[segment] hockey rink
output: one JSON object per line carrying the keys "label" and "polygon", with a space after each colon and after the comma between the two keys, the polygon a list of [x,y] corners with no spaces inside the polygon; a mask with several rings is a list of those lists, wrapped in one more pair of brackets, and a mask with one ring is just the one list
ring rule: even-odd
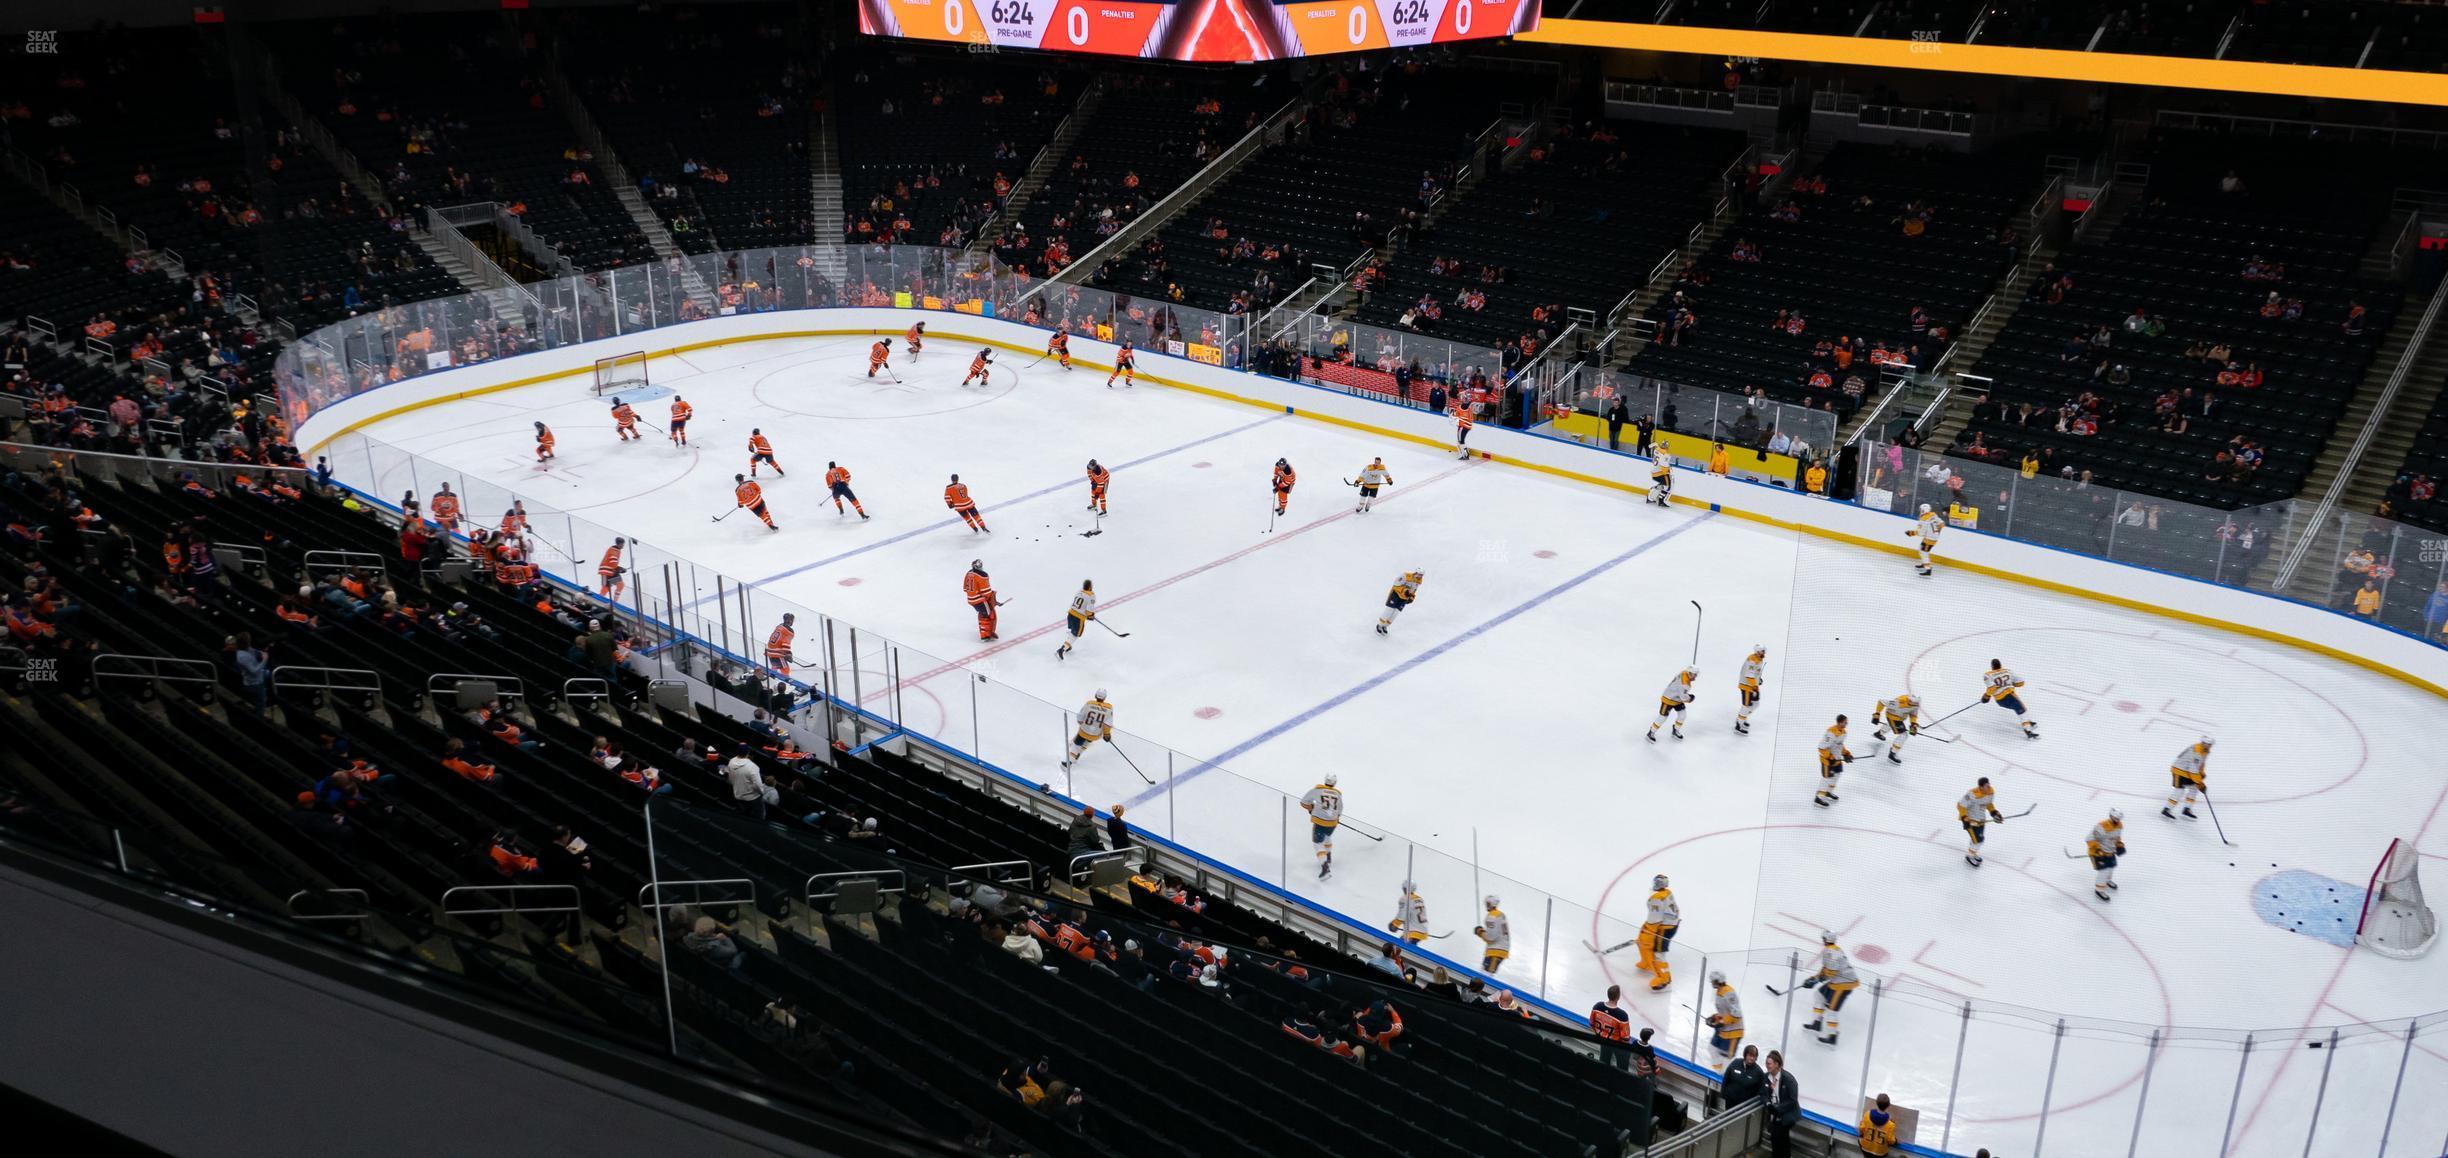
{"label": "hockey rink", "polygon": [[[2379,674],[2284,645],[1946,568],[1921,579],[1901,557],[1311,420],[1162,386],[1106,387],[1104,372],[998,349],[989,387],[956,386],[977,347],[939,338],[889,380],[865,376],[868,337],[749,341],[654,360],[638,413],[660,427],[676,390],[696,408],[687,450],[658,436],[622,445],[583,374],[383,419],[325,449],[340,480],[391,500],[448,476],[483,523],[515,492],[536,514],[547,568],[587,584],[607,543],[556,510],[753,585],[719,606],[737,640],[762,640],[784,603],[834,618],[840,636],[837,697],[1101,809],[1123,802],[1132,825],[1382,929],[1408,874],[1428,902],[1434,955],[1475,969],[1480,896],[1501,897],[1515,946],[1497,980],[1576,1012],[1616,982],[1666,1052],[1721,1067],[1695,1026],[1709,970],[1726,971],[1745,1005],[1749,1043],[1785,1050],[1810,1108],[1850,1122],[1865,1091],[1919,1112],[1918,1143],[2008,1154],[2124,1155],[2140,1119],[2140,1154],[2301,1155],[2318,1104],[2317,1154],[2374,1154],[2403,1057],[2411,1057],[2386,1153],[2439,1155],[2448,1135],[2448,1016],[2407,1038],[2408,1018],[2448,1010],[2448,950],[2401,962],[2349,947],[2366,880],[2393,836],[2415,841],[2434,887],[2448,875],[2436,697]],[[1909,742],[1900,765],[1864,754],[1821,809],[1813,748],[1836,713],[1853,717],[1852,750],[1869,753],[1874,700],[1911,690],[1936,718],[1973,703],[1990,658],[2021,674],[2041,739],[2022,739],[2006,711],[1980,705]],[[1863,976],[1832,1047],[1803,1031],[1812,997],[1774,998],[1832,929]],[[1628,941],[1655,873],[1669,874],[1683,914],[1667,990],[1651,994]],[[2162,819],[2170,758],[2206,734],[2218,822]],[[1350,802],[1330,878],[1319,881],[1298,796],[1331,771]],[[779,531],[726,512],[752,426],[771,440],[787,477],[761,477]],[[2067,857],[2110,807],[2124,810],[2129,847],[2112,904],[2094,899],[2088,862]],[[1643,740],[1661,687],[1693,654],[1697,600],[1699,692],[1682,739]],[[1953,802],[1984,775],[2011,821],[1990,827],[1985,866],[1967,866]],[[1062,771],[1069,712],[1103,687],[1122,735]],[[1733,731],[1735,675],[1752,644],[1768,648],[1767,691],[1747,736]],[[999,642],[982,642],[960,583],[978,558],[1003,598]],[[1103,622],[1058,661],[1062,614],[1083,579],[1094,580]],[[1383,637],[1373,630],[1390,583],[1410,568],[1426,572],[1419,600]],[[1395,485],[1364,515],[1344,483],[1382,455]],[[838,460],[872,519],[835,513],[822,480]],[[967,530],[941,498],[957,471],[993,530]],[[1269,471],[1280,456],[1300,473],[1288,513],[1270,525]],[[1086,512],[1089,458],[1113,470],[1108,518]],[[531,450],[537,420],[558,434],[559,460],[539,469]],[[714,616],[712,584],[676,597]],[[800,656],[813,659],[815,628],[802,613]]]}

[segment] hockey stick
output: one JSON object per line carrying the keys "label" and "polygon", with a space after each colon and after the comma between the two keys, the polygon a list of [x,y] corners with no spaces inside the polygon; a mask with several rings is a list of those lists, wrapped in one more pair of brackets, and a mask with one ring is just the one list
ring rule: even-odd
{"label": "hockey stick", "polygon": [[1385,838],[1383,835],[1371,833],[1347,819],[1341,822],[1342,826],[1348,828],[1358,835],[1381,843]]}
{"label": "hockey stick", "polygon": [[638,419],[638,423],[659,434],[668,434],[664,429],[642,419]]}
{"label": "hockey stick", "polygon": [[2020,812],[2012,814],[2003,815],[1997,818],[1998,820],[2011,819],[2017,819],[2030,814],[2036,810],[2036,804],[2032,804]]}
{"label": "hockey stick", "polygon": [[744,508],[736,506],[715,517],[710,521],[717,523],[721,522],[732,514]]}
{"label": "hockey stick", "polygon": [[1602,956],[1610,955],[1621,950],[1635,945],[1638,941],[1637,934],[1634,938],[1628,939],[1608,948],[1600,949],[1594,941],[1584,940],[1583,945],[1595,954]]}
{"label": "hockey stick", "polygon": [[1698,600],[1691,600],[1695,610],[1694,645],[1693,644],[1691,664],[1696,667],[1700,643],[1702,621],[1704,617],[1704,610]]}
{"label": "hockey stick", "polygon": [[1123,632],[1113,628],[1102,619],[1092,619],[1091,621],[1096,623],[1115,635],[1118,638],[1128,638],[1131,633]]}
{"label": "hockey stick", "polygon": [[1271,505],[1269,522],[1266,533],[1270,533],[1274,530],[1279,511]]}
{"label": "hockey stick", "polygon": [[2087,850],[2063,849],[2064,855],[2069,859],[2088,859],[2089,857]]}
{"label": "hockey stick", "polygon": [[2222,842],[2230,847],[2237,847],[2236,842],[2228,839],[2224,836],[2223,828],[2218,819],[2215,807],[2210,798],[2205,788],[2202,792],[2203,801],[2209,811],[2214,823],[2214,828],[2218,833]]}
{"label": "hockey stick", "polygon": [[[1930,722],[1926,727],[1930,727],[1943,722],[1953,717],[1989,701],[1985,699],[1980,699],[1971,704],[1951,712],[1944,716]],[[1941,741],[1944,742],[1953,742],[1951,741]]]}
{"label": "hockey stick", "polygon": [[1138,767],[1119,746],[1115,744],[1113,748],[1146,784],[1152,786],[1156,783],[1142,771]]}

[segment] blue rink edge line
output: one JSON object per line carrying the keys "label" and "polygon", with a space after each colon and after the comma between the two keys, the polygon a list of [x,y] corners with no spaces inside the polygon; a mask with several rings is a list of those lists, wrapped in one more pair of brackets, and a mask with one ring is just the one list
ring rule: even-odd
{"label": "blue rink edge line", "polygon": [[1168,789],[1218,767],[1305,724],[1574,589],[1673,538],[1715,517],[1714,512],[1700,514],[1580,573],[1471,628],[1404,661],[1268,729],[1125,801],[1126,807],[1137,807],[1164,795]]}
{"label": "blue rink edge line", "polygon": [[[748,582],[753,586],[761,586],[839,562],[925,534],[963,524],[955,517],[932,523]],[[1211,442],[1236,435],[1289,416],[1289,412],[1276,414],[1199,438],[1122,463],[1109,469],[1117,472],[1156,461]],[[979,508],[984,513],[995,512],[1076,486],[1084,485],[1084,475]],[[692,609],[711,598],[684,605]]]}

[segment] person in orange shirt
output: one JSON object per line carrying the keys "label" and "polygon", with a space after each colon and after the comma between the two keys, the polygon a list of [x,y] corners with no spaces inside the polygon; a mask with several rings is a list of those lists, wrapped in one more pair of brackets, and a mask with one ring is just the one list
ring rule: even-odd
{"label": "person in orange shirt", "polygon": [[878,339],[870,349],[867,377],[872,378],[880,369],[890,373],[887,366],[890,350],[890,339]]}
{"label": "person in orange shirt", "polygon": [[783,678],[789,678],[794,653],[793,646],[795,638],[795,615],[787,612],[770,635],[764,651],[765,664]]}
{"label": "person in orange shirt", "polygon": [[770,443],[761,433],[761,428],[752,428],[751,434],[748,440],[748,448],[751,454],[750,476],[754,478],[760,465],[773,465],[779,478],[786,473],[779,466]]}
{"label": "person in orange shirt", "polygon": [[685,432],[686,424],[693,415],[693,407],[681,397],[675,394],[671,404],[668,437],[675,446],[687,446],[687,440]]}
{"label": "person in orange shirt", "polygon": [[555,437],[545,423],[539,421],[534,423],[537,461],[541,463],[555,458]]}
{"label": "person in orange shirt", "polygon": [[740,474],[735,474],[735,498],[738,506],[749,510],[758,516],[770,530],[778,530],[778,526],[770,516],[762,496],[761,487],[755,482]]}
{"label": "person in orange shirt", "polygon": [[1091,493],[1088,509],[1102,518],[1107,512],[1107,493],[1110,476],[1109,469],[1102,467],[1096,460],[1090,459],[1085,470],[1091,486]]}
{"label": "person in orange shirt", "polygon": [[921,321],[915,323],[910,327],[905,336],[906,348],[907,353],[914,355],[922,350],[925,333],[925,323]]}
{"label": "person in orange shirt", "polygon": [[1296,480],[1296,476],[1287,459],[1279,458],[1273,469],[1272,485],[1275,501],[1275,514],[1280,516],[1286,513],[1289,497]]}
{"label": "person in orange shirt", "polygon": [[493,781],[500,775],[496,766],[488,762],[482,763],[470,761],[467,757],[464,741],[453,737],[447,741],[440,763],[444,768],[472,782],[484,783]]}
{"label": "person in orange shirt", "polygon": [[966,387],[973,379],[983,385],[992,385],[989,373],[992,354],[991,348],[982,348],[974,358],[960,385]]}
{"label": "person in orange shirt", "polygon": [[989,641],[998,639],[996,609],[1003,601],[998,600],[981,559],[974,559],[963,579],[964,596],[977,615],[979,639]]}
{"label": "person in orange shirt", "polygon": [[523,506],[523,500],[514,500],[513,506],[506,510],[499,525],[501,533],[507,537],[519,537],[523,535],[528,525],[527,515]]}
{"label": "person in orange shirt", "polygon": [[1068,332],[1058,330],[1051,334],[1046,353],[1058,358],[1060,366],[1066,371],[1071,368],[1071,360],[1068,348]]}
{"label": "person in orange shirt", "polygon": [[1111,389],[1117,376],[1121,378],[1125,386],[1134,385],[1135,353],[1131,344],[1126,341],[1121,344],[1114,367],[1108,378],[1107,386]]}
{"label": "person in orange shirt", "polygon": [[458,496],[451,491],[448,483],[442,483],[431,499],[430,512],[446,537],[456,532],[460,515],[460,501]]}
{"label": "person in orange shirt", "polygon": [[850,472],[835,462],[829,461],[825,479],[837,509],[837,514],[846,513],[843,506],[846,501],[864,520],[870,518],[855,494],[848,485],[851,477]]}
{"label": "person in orange shirt", "polygon": [[605,552],[598,566],[599,586],[599,595],[608,602],[617,603],[624,585],[623,578],[622,555],[626,545],[625,537],[616,537],[614,544]]}
{"label": "person in orange shirt", "polygon": [[636,432],[637,416],[634,408],[616,396],[612,405],[612,415],[616,423],[616,432],[622,442],[643,438]]}
{"label": "person in orange shirt", "polygon": [[1470,411],[1469,404],[1462,402],[1455,402],[1450,413],[1456,424],[1456,436],[1458,457],[1468,458],[1467,439],[1474,424],[1474,419]]}
{"label": "person in orange shirt", "polygon": [[990,532],[970,495],[968,486],[962,483],[958,475],[953,473],[945,490],[945,499],[947,506],[956,512],[973,531],[984,533]]}

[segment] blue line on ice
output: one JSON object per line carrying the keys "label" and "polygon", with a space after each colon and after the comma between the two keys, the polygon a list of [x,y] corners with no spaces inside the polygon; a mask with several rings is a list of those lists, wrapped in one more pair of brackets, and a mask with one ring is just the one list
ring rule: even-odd
{"label": "blue line on ice", "polygon": [[[1714,517],[1714,512],[1706,512],[1658,534],[1529,599],[1330,698],[1222,752],[1171,779],[1174,786],[1198,776],[1271,741],[1432,660],[1589,581]],[[1126,801],[1126,807],[1136,807],[1164,795],[1168,786],[1161,782]]]}

